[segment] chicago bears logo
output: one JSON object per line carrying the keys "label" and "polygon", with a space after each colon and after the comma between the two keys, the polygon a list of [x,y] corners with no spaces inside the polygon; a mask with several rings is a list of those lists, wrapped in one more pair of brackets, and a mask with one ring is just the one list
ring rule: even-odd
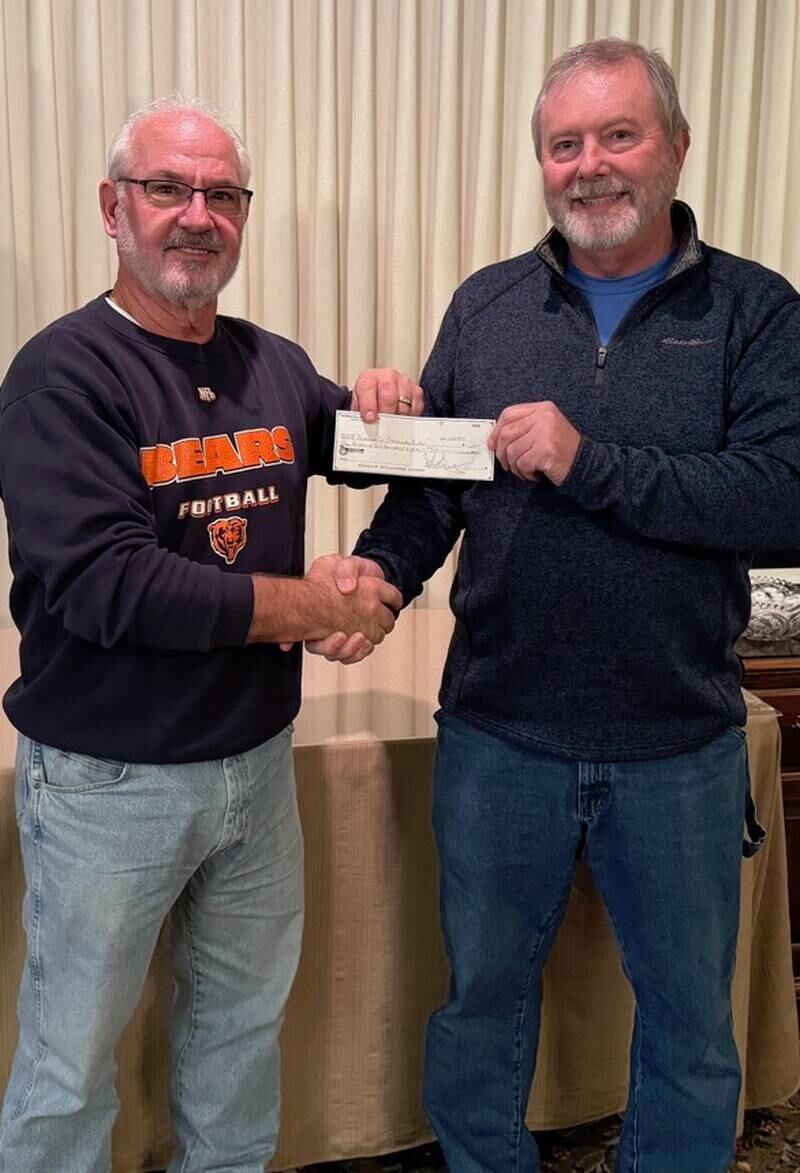
{"label": "chicago bears logo", "polygon": [[221,518],[209,523],[207,527],[212,550],[229,565],[233,564],[246,543],[247,520],[237,516]]}

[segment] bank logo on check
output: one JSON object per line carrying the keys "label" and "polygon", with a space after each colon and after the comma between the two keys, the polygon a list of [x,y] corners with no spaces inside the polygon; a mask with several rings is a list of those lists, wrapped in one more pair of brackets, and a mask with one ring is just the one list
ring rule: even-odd
{"label": "bank logo on check", "polygon": [[337,471],[399,476],[490,481],[494,476],[494,454],[485,444],[496,421],[465,418],[418,417],[381,414],[375,424],[365,424],[357,412],[339,411],[336,416],[333,469]]}

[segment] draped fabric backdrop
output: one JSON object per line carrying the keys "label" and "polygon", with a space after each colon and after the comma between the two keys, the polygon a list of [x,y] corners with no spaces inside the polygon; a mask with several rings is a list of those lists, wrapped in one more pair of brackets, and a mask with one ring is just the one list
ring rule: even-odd
{"label": "draped fabric backdrop", "polygon": [[[4,65],[0,117],[0,187],[5,201],[0,227],[0,273],[5,298],[0,323],[0,366],[4,370],[19,345],[45,324],[110,287],[115,269],[113,249],[101,231],[96,192],[108,139],[130,110],[174,90],[214,100],[243,132],[253,157],[254,198],[240,271],[222,298],[222,310],[247,317],[303,344],[321,372],[350,383],[365,365],[395,365],[417,376],[454,287],[477,267],[529,249],[548,227],[528,128],[532,105],[548,62],[568,46],[603,35],[629,37],[662,49],[675,70],[693,138],[679,193],[694,206],[706,241],[758,260],[800,285],[800,220],[790,194],[800,190],[800,7],[797,0],[0,0],[0,51]],[[380,498],[380,490],[360,493],[313,484],[308,504],[308,555],[349,548]],[[448,564],[429,585],[420,606],[445,607],[452,567]],[[531,371],[531,397],[547,393]]]}

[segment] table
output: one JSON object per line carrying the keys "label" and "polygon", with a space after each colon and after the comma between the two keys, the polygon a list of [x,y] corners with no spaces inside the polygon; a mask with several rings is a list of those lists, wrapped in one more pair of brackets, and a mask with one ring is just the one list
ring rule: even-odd
{"label": "table", "polygon": [[[295,751],[299,799],[307,857],[307,913],[302,958],[283,1033],[283,1124],[274,1169],[390,1151],[421,1143],[431,1136],[419,1104],[425,1020],[446,992],[447,972],[438,929],[435,854],[428,819],[433,742],[430,732],[433,689],[410,698],[397,688],[398,663],[439,668],[448,633],[447,620],[408,616],[395,653],[387,640],[370,671],[389,698],[366,697],[356,674],[349,703],[335,684],[343,670],[330,665],[310,670],[308,708],[330,724],[317,744],[300,744]],[[529,1122],[534,1128],[558,1128],[621,1111],[627,1096],[627,1058],[633,1007],[605,914],[584,864],[577,876],[565,920],[545,972],[540,1054]],[[761,853],[743,863],[741,924],[734,990],[735,1031],[745,1073],[743,1106],[762,1106],[788,1098],[800,1081],[800,1059],[790,960],[785,845],[779,784],[779,733],[773,709],[749,696],[747,732],[755,799],[769,838]],[[119,1047],[119,1084],[122,1106],[114,1137],[114,1173],[132,1173],[164,1167],[170,1144],[166,1104],[165,1026],[170,998],[168,925],[162,935],[140,1005]],[[14,1005],[23,949],[19,910],[22,894],[12,797],[11,730],[0,727],[0,1085],[4,1081],[15,1037]],[[349,705],[358,722],[370,710],[376,720],[358,736],[331,733],[331,713]],[[386,736],[378,710],[394,723],[403,704],[418,735],[405,738]],[[14,647],[0,634],[0,682],[13,674]],[[299,724],[301,741],[314,739],[307,715]]]}

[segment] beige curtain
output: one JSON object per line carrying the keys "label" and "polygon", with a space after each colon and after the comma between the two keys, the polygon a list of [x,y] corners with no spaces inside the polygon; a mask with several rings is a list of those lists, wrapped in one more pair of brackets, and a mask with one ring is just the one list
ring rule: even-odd
{"label": "beige curtain", "polygon": [[[0,267],[4,295],[0,326],[0,368],[31,333],[111,285],[114,255],[100,228],[96,195],[107,140],[130,110],[163,93],[201,94],[217,102],[243,131],[253,155],[255,197],[241,270],[223,298],[223,310],[246,316],[305,345],[321,372],[350,382],[364,366],[390,364],[418,374],[454,287],[473,269],[529,248],[547,227],[528,129],[530,111],[547,63],[567,46],[602,35],[631,37],[662,49],[676,70],[694,138],[680,192],[695,208],[705,240],[760,261],[800,284],[800,220],[790,196],[800,190],[800,8],[796,0],[0,0],[0,55],[4,63],[0,116]],[[372,513],[380,491],[360,494],[315,484],[309,500],[308,556],[349,546]],[[429,585],[421,606],[444,607],[451,573],[449,565]],[[331,669],[330,688],[352,690],[344,672]]]}

